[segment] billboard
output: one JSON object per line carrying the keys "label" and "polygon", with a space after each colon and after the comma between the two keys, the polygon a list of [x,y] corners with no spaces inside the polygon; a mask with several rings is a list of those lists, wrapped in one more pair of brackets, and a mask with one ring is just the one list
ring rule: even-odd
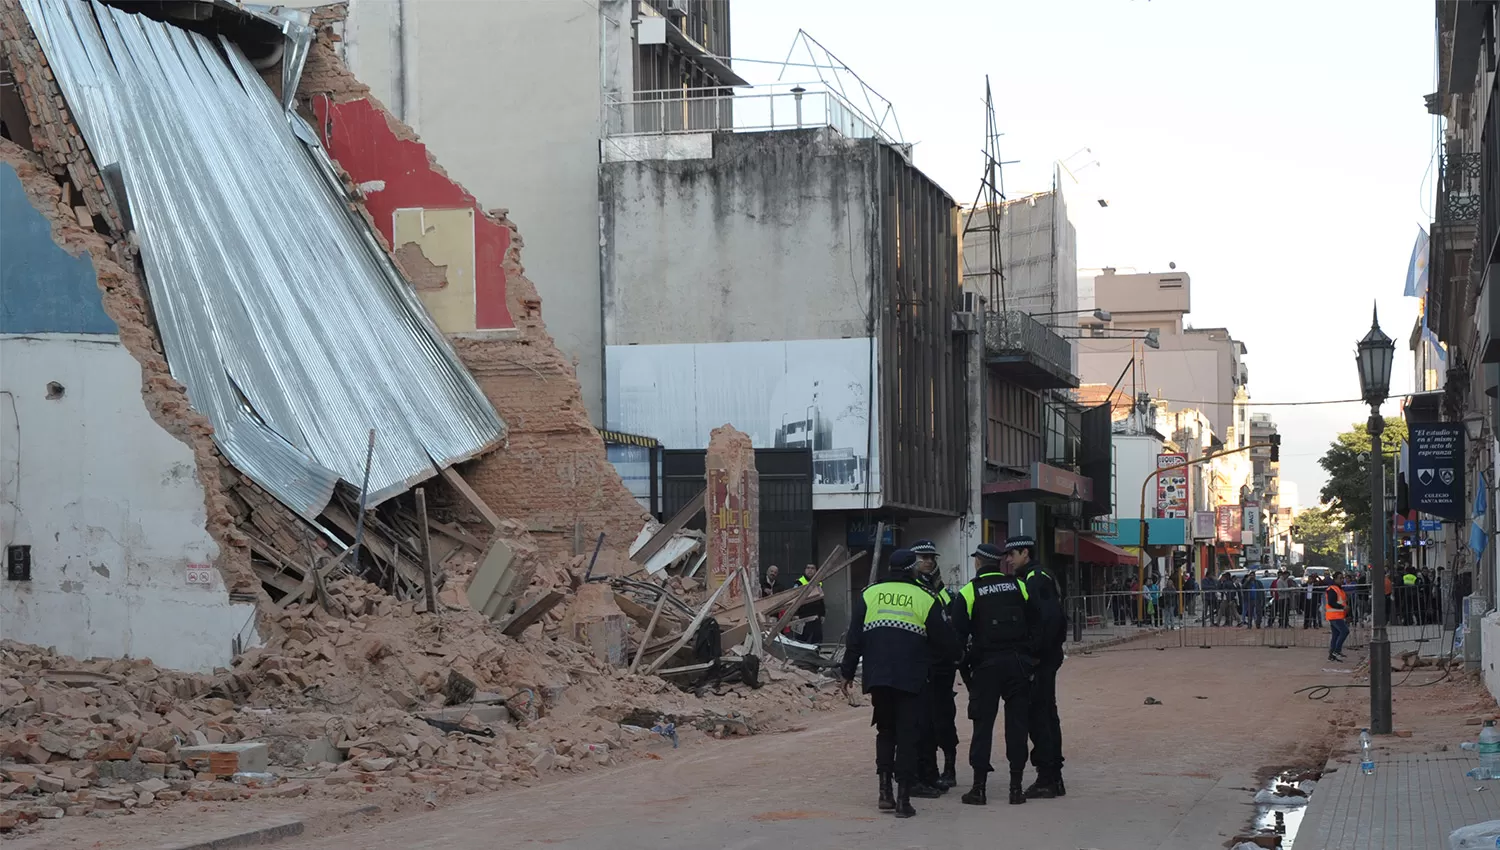
{"label": "billboard", "polygon": [[1219,542],[1238,544],[1242,542],[1242,521],[1243,509],[1237,505],[1221,505],[1216,510],[1216,537]]}
{"label": "billboard", "polygon": [[1196,511],[1193,515],[1193,539],[1213,539],[1216,535],[1216,516],[1214,511]]}
{"label": "billboard", "polygon": [[755,448],[809,448],[813,455],[813,509],[857,509],[880,504],[879,421],[869,413],[879,402],[869,338],[687,344],[613,345],[606,348],[606,422],[609,429],[651,436],[670,449],[706,449],[711,430],[727,423],[750,435]]}
{"label": "billboard", "polygon": [[1188,506],[1187,455],[1180,453],[1159,453],[1157,457],[1157,518],[1188,519]]}

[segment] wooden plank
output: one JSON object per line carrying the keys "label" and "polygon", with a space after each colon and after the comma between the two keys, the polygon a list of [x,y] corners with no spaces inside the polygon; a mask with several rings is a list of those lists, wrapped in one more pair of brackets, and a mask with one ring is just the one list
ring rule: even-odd
{"label": "wooden plank", "polygon": [[477,551],[483,551],[485,546],[481,541],[468,533],[458,526],[429,519],[427,526]]}
{"label": "wooden plank", "polygon": [[499,528],[501,520],[475,492],[456,469],[448,466],[440,470],[443,477],[481,516],[493,528]]}
{"label": "wooden plank", "polygon": [[423,570],[424,588],[427,612],[436,614],[436,596],[425,494],[424,488],[418,487],[414,493],[418,522],[421,566]]}
{"label": "wooden plank", "polygon": [[[377,534],[367,533],[372,530],[366,528],[362,547],[379,559],[389,564],[394,564],[397,572],[413,587],[422,586],[422,576],[418,567],[402,557],[390,543]],[[356,531],[356,519],[352,517],[340,506],[330,503],[321,515],[348,534],[354,535]]]}
{"label": "wooden plank", "polygon": [[[829,559],[820,567],[807,585],[803,585],[799,589],[805,591],[813,588],[821,582],[864,557],[864,553],[860,552],[851,557],[845,558],[835,566],[832,558],[843,555],[844,551],[843,546],[836,546]],[[792,619],[805,600],[800,594],[782,613],[776,622],[766,633],[768,639],[783,629],[788,621]]]}
{"label": "wooden plank", "polygon": [[263,564],[252,562],[252,567],[260,581],[288,594],[298,592],[302,587],[302,582],[295,579],[288,574]]}
{"label": "wooden plank", "polygon": [[645,628],[644,634],[628,672],[633,675],[637,671],[645,649],[653,633],[667,601],[669,595],[664,592],[658,599],[651,617]]}
{"label": "wooden plank", "polygon": [[[649,622],[660,617],[655,612],[661,609],[668,595],[665,591],[658,599],[658,604],[650,608],[637,602],[624,593],[616,593],[614,597],[615,602],[622,612],[643,627]],[[676,609],[665,612],[665,616],[675,621],[680,626],[684,621]]]}
{"label": "wooden plank", "polygon": [[741,567],[741,579],[746,590],[743,598],[746,614],[746,625],[750,632],[751,637],[750,654],[758,657],[763,655],[763,646],[760,628],[759,616],[754,605],[750,588],[752,586],[748,567]]}
{"label": "wooden plank", "polygon": [[665,661],[687,644],[712,609],[721,594],[728,588],[735,584],[739,574],[736,574],[719,586],[701,608],[693,620],[677,639],[670,649],[657,657],[645,671],[647,675],[652,674]]}
{"label": "wooden plank", "polygon": [[643,565],[666,545],[677,532],[704,510],[706,493],[706,488],[695,497],[687,501],[681,509],[675,514],[636,552],[629,557],[632,562]]}
{"label": "wooden plank", "polygon": [[521,635],[526,629],[540,621],[542,617],[563,600],[567,595],[558,590],[548,590],[540,596],[520,607],[500,628],[503,634],[514,637]]}

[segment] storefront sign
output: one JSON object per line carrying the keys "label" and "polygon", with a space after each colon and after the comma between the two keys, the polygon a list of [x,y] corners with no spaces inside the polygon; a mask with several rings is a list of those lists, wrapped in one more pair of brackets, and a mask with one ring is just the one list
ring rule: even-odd
{"label": "storefront sign", "polygon": [[1460,520],[1466,518],[1465,489],[1463,453],[1463,432],[1461,423],[1411,424],[1408,479],[1411,509],[1447,519]]}

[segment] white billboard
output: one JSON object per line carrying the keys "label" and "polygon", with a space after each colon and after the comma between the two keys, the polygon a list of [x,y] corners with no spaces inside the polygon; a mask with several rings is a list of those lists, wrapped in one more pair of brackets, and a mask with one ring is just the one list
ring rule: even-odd
{"label": "white billboard", "polygon": [[706,449],[712,429],[728,423],[751,436],[755,448],[812,448],[814,509],[856,509],[880,506],[878,420],[869,414],[878,404],[870,338],[853,339],[610,346],[606,348],[606,419],[608,428],[658,438],[665,448]]}

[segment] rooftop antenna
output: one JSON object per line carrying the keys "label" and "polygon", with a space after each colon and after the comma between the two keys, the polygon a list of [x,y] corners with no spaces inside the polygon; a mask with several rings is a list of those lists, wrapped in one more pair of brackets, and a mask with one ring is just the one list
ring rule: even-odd
{"label": "rooftop antenna", "polygon": [[[820,83],[858,110],[863,110],[862,117],[868,119],[882,133],[899,144],[906,144],[892,103],[873,88],[828,49],[804,30],[799,30],[777,76],[777,83],[782,82],[789,67],[813,67]],[[809,60],[806,65],[791,62],[800,47],[805,52]]]}
{"label": "rooftop antenna", "polygon": [[998,130],[989,78],[986,74],[986,93],[985,100],[986,120],[985,139],[983,151],[984,168],[975,200],[966,220],[964,232],[966,244],[968,233],[986,233],[988,252],[980,269],[974,272],[965,271],[965,278],[983,276],[987,279],[989,303],[992,309],[998,303],[1002,312],[1008,310],[1006,295],[1001,248],[1001,224],[1005,194],[1003,180],[1003,165],[1015,163],[1000,160],[999,140],[1002,134]]}

